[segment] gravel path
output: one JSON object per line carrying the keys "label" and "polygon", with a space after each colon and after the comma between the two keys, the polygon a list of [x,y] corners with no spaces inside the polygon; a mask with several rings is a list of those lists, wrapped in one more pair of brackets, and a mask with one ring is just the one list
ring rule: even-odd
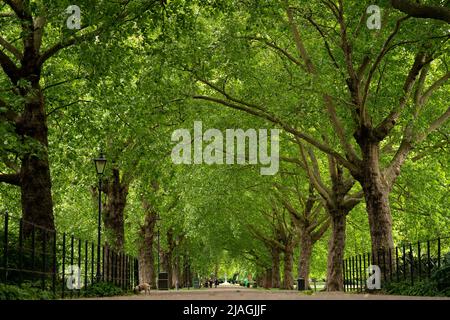
{"label": "gravel path", "polygon": [[96,298],[102,300],[450,300],[450,298],[432,297],[423,297],[401,296],[390,295],[370,294],[335,293],[321,292],[317,292],[310,295],[298,292],[299,291],[277,290],[251,289],[240,287],[229,286],[209,289],[201,289],[161,291],[152,290],[148,295],[143,294],[137,295],[112,297]]}

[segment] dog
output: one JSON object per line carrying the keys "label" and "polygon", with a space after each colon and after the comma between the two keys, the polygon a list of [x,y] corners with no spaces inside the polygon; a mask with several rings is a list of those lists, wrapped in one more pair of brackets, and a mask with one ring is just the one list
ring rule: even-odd
{"label": "dog", "polygon": [[146,295],[149,294],[150,294],[150,285],[147,283],[142,283],[138,285],[135,288],[135,293],[138,294],[143,290]]}

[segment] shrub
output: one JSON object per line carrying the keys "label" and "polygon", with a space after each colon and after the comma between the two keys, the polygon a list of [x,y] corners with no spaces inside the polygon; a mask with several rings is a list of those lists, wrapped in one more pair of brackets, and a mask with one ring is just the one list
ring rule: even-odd
{"label": "shrub", "polygon": [[447,253],[444,258],[443,261],[443,265],[432,274],[431,279],[435,282],[436,282],[438,290],[443,291],[450,290],[450,253]]}
{"label": "shrub", "polygon": [[98,282],[88,287],[86,291],[84,293],[85,296],[90,297],[105,297],[110,296],[123,295],[127,293],[119,287],[113,284],[106,282]]}
{"label": "shrub", "polygon": [[26,284],[19,286],[14,285],[0,284],[0,300],[49,300],[54,298],[52,293],[47,291],[43,291],[37,288],[30,287]]}
{"label": "shrub", "polygon": [[393,282],[387,284],[384,289],[385,292],[391,294],[403,295],[418,296],[439,296],[443,294],[438,290],[435,282],[431,280],[422,280],[420,281],[416,281],[413,286],[409,281]]}

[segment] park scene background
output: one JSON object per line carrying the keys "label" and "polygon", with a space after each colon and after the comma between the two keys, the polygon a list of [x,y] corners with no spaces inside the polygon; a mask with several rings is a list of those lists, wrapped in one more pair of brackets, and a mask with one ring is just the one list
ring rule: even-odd
{"label": "park scene background", "polygon": [[[166,272],[168,288],[187,288],[213,277],[261,288],[297,290],[297,278],[305,279],[305,290],[312,289],[314,280],[320,282],[319,291],[366,291],[367,266],[380,265],[383,293],[442,296],[450,294],[449,153],[450,10],[448,1],[336,1],[176,0],[62,1],[3,0],[0,4],[0,224],[0,298],[45,298],[126,294],[139,283],[149,283],[152,289],[158,288],[159,272]],[[201,121],[204,129],[279,130],[279,171],[273,175],[260,175],[260,164],[208,164],[174,164],[171,158],[174,131],[181,128],[192,130],[195,121]],[[67,288],[67,278],[74,275],[73,265],[80,267],[79,287]],[[102,174],[92,159],[103,160],[107,159]]]}

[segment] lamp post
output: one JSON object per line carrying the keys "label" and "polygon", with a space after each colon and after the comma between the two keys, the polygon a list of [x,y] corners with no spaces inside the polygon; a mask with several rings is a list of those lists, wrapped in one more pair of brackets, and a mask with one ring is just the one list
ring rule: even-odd
{"label": "lamp post", "polygon": [[101,243],[101,212],[102,208],[101,197],[102,183],[102,179],[101,179],[105,169],[106,164],[106,160],[107,161],[102,152],[100,152],[100,156],[97,158],[93,159],[98,177],[99,182],[98,199],[98,234],[97,257],[97,282],[99,282],[101,278],[100,269],[100,261],[101,249],[100,251]]}

